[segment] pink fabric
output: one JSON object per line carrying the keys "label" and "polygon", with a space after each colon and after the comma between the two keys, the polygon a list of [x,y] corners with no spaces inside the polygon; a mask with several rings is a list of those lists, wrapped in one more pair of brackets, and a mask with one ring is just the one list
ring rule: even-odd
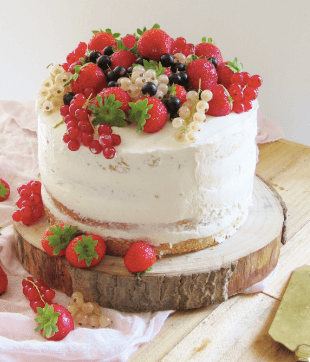
{"label": "pink fabric", "polygon": [[[34,331],[36,314],[30,308],[28,300],[22,294],[21,276],[28,275],[16,258],[12,247],[14,238],[11,215],[14,209],[14,204],[18,199],[17,187],[24,183],[37,178],[39,172],[38,168],[37,145],[37,117],[34,110],[34,101],[21,102],[11,101],[0,101],[0,177],[6,180],[11,188],[11,194],[8,200],[0,203],[0,223],[2,227],[0,239],[0,264],[8,274],[9,284],[6,292],[0,298],[0,351],[1,361],[30,361],[34,362],[81,361],[96,361],[125,362],[135,352],[139,345],[151,341],[160,330],[164,322],[172,311],[168,311],[153,313],[131,314],[123,313],[108,309],[102,309],[103,314],[111,317],[112,325],[105,329],[90,329],[77,326],[63,341],[57,342],[46,341],[40,334]],[[271,142],[283,137],[282,131],[276,125],[259,115],[258,123],[259,129],[257,139],[259,143]],[[70,299],[62,293],[56,292],[55,302],[67,306]]]}

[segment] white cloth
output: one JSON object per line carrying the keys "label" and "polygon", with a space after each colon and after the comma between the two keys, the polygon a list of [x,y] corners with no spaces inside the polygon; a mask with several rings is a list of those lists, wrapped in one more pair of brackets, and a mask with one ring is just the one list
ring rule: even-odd
{"label": "white cloth", "polygon": [[[31,180],[35,180],[38,175],[37,138],[37,117],[34,110],[34,101],[21,102],[11,101],[0,101],[0,176],[10,184],[11,194],[8,200],[0,203],[0,223],[2,227],[0,239],[0,263],[8,275],[9,282],[7,290],[0,298],[0,362],[31,362],[86,361],[101,362],[105,361],[114,362],[126,362],[141,344],[151,341],[160,330],[165,320],[173,311],[134,314],[122,313],[109,309],[102,309],[102,313],[110,317],[112,321],[111,327],[103,329],[90,329],[77,326],[64,340],[56,342],[45,340],[39,333],[34,331],[36,324],[34,320],[36,316],[22,292],[21,276],[28,275],[15,256],[13,248],[14,236],[12,222],[12,215],[15,203],[19,197],[17,190],[18,186]],[[264,119],[259,115],[259,143],[271,142],[283,137],[281,130],[271,122]],[[56,291],[55,302],[67,306],[71,299],[64,294]]]}

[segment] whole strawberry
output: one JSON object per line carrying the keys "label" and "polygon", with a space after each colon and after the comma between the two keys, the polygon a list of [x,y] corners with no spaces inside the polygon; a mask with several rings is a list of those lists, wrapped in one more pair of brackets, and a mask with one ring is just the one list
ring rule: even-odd
{"label": "whole strawberry", "polygon": [[156,254],[154,250],[151,246],[144,242],[139,241],[132,244],[127,251],[124,258],[124,263],[127,269],[132,273],[140,273],[146,271],[155,263],[156,259]]}
{"label": "whole strawberry", "polygon": [[227,61],[229,62],[224,62],[218,65],[217,67],[218,79],[218,83],[223,85],[226,89],[227,88],[231,85],[231,83],[230,79],[233,74],[237,72],[241,72],[243,67],[242,63],[238,62],[237,58],[234,58],[233,62]]}
{"label": "whole strawberry", "polygon": [[38,327],[34,331],[40,331],[43,337],[51,341],[58,341],[64,339],[74,328],[74,322],[71,313],[64,307],[56,303],[53,303],[50,305],[46,303],[43,309],[39,307],[37,308],[37,312],[40,316],[34,320],[38,323]]}
{"label": "whole strawberry", "polygon": [[172,45],[173,40],[167,33],[162,30],[158,28],[154,28],[145,31],[140,37],[138,41],[138,49],[139,53],[142,57],[146,57],[152,60],[159,61],[160,57],[164,54],[169,53]]}
{"label": "whole strawberry", "polygon": [[68,224],[61,223],[61,224],[52,225],[46,229],[41,240],[41,244],[43,248],[50,256],[57,257],[65,255],[65,250],[68,245],[72,239],[76,236],[77,231],[77,227],[73,227]]}
{"label": "whole strawberry", "polygon": [[107,86],[106,77],[102,70],[95,64],[90,62],[82,66],[75,66],[75,73],[65,85],[71,83],[71,87],[74,94],[83,93],[86,88],[92,88],[95,94],[99,93],[101,90]]}
{"label": "whole strawberry", "polygon": [[116,40],[114,36],[109,32],[105,31],[105,32],[101,30],[102,31],[93,31],[94,34],[90,41],[88,45],[88,49],[91,50],[103,51],[103,49],[107,46],[116,46]]}
{"label": "whole strawberry", "polygon": [[6,290],[8,284],[8,280],[7,275],[1,267],[0,268],[0,295],[4,293]]}
{"label": "whole strawberry", "polygon": [[137,40],[135,36],[136,35],[126,35],[125,37],[121,38],[122,41],[125,46],[129,49],[133,48],[137,42]]}
{"label": "whole strawberry", "polygon": [[224,116],[230,114],[232,111],[232,103],[233,105],[232,99],[227,91],[222,85],[218,84],[217,85],[213,85],[210,89],[212,93],[212,99],[208,102],[209,106],[209,110],[208,110],[207,114],[213,116]]}
{"label": "whole strawberry", "polygon": [[0,180],[0,202],[4,201],[9,198],[10,192],[10,187],[8,183],[4,180],[1,177]]}
{"label": "whole strawberry", "polygon": [[120,50],[116,52],[111,56],[111,66],[112,70],[117,66],[122,66],[126,68],[126,69],[133,65],[137,59],[137,56],[128,50]]}
{"label": "whole strawberry", "polygon": [[197,57],[202,57],[206,59],[210,57],[212,57],[216,59],[218,63],[219,64],[223,62],[223,59],[220,51],[218,47],[217,47],[212,43],[212,39],[208,39],[208,42],[203,42],[196,45],[195,50],[195,55],[199,56]]}
{"label": "whole strawberry", "polygon": [[[122,102],[122,104],[120,107],[120,109],[127,113],[129,109],[130,108],[129,103],[131,100],[131,99],[128,93],[121,88],[117,87],[110,87],[102,90],[99,94],[99,96],[101,96],[104,100],[104,96],[105,94],[108,98],[111,94],[114,94],[115,96],[115,100]],[[96,100],[94,104],[98,104],[96,102]]]}
{"label": "whole strawberry", "polygon": [[104,240],[100,236],[94,235],[82,235],[75,238],[71,241],[66,249],[65,255],[67,260],[74,266],[80,268],[89,268],[94,266],[98,264],[102,259],[105,255],[106,251],[106,244]]}
{"label": "whole strawberry", "polygon": [[130,102],[129,104],[131,108],[129,111],[129,122],[137,122],[137,133],[141,130],[147,133],[154,133],[159,131],[166,124],[168,116],[167,110],[164,104],[159,100],[152,97],[144,97],[134,102],[136,103]]}
{"label": "whole strawberry", "polygon": [[217,84],[218,78],[217,74],[216,69],[213,64],[209,61],[204,59],[197,59],[190,62],[187,68],[187,72],[191,88],[195,89],[199,89],[199,84],[201,90],[210,89],[211,85]]}

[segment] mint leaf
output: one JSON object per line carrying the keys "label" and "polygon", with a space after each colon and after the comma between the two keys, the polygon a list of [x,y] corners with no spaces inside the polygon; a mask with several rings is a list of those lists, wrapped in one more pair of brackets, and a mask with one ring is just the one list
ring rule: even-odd
{"label": "mint leaf", "polygon": [[128,126],[127,122],[125,121],[126,117],[125,112],[120,108],[123,103],[115,99],[115,94],[110,94],[108,98],[106,94],[104,96],[104,104],[101,95],[97,95],[97,99],[99,107],[94,104],[90,105],[89,108],[93,113],[94,118],[92,122],[94,126],[101,124],[108,124],[111,126],[124,127]]}
{"label": "mint leaf", "polygon": [[153,104],[149,105],[148,104],[148,100],[147,98],[142,101],[140,98],[136,103],[132,102],[129,102],[129,107],[130,105],[131,109],[129,109],[129,120],[131,123],[136,121],[137,122],[137,126],[136,131],[138,132],[143,129],[147,119],[148,119],[152,116],[147,112],[153,107]]}

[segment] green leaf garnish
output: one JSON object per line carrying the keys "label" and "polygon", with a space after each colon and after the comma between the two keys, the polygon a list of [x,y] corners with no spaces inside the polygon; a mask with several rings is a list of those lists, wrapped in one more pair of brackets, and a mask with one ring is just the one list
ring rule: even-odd
{"label": "green leaf garnish", "polygon": [[226,67],[227,67],[233,71],[234,73],[241,72],[243,68],[243,64],[239,62],[238,62],[237,58],[234,58],[234,60],[232,62],[228,61]]}
{"label": "green leaf garnish", "polygon": [[127,122],[125,121],[126,117],[125,112],[120,108],[123,103],[115,99],[115,94],[110,94],[108,98],[105,93],[104,98],[104,104],[101,95],[97,95],[97,99],[99,106],[92,104],[88,107],[93,113],[94,118],[92,122],[94,126],[101,124],[108,124],[111,126],[124,127],[128,126]]}
{"label": "green leaf garnish", "polygon": [[40,324],[35,328],[35,331],[39,331],[43,328],[43,337],[45,337],[49,338],[55,334],[58,330],[58,328],[56,324],[61,313],[55,312],[54,313],[54,309],[53,305],[48,305],[46,302],[44,309],[38,307],[37,310],[38,315],[39,313],[39,317],[34,319],[36,320],[35,321]]}
{"label": "green leaf garnish", "polygon": [[148,119],[152,116],[147,112],[153,107],[153,104],[149,105],[148,104],[148,100],[147,98],[143,100],[139,99],[136,103],[132,102],[129,102],[129,107],[130,105],[131,109],[129,109],[129,120],[131,123],[136,121],[137,122],[137,126],[136,131],[138,132],[143,129],[147,119]]}
{"label": "green leaf garnish", "polygon": [[91,264],[91,263],[94,258],[98,260],[99,256],[96,251],[95,253],[95,248],[98,244],[98,240],[93,240],[92,236],[88,236],[82,235],[82,240],[78,240],[77,243],[74,248],[75,251],[78,256],[78,260],[79,262],[85,259],[86,264],[89,268]]}
{"label": "green leaf garnish", "polygon": [[212,38],[208,38],[208,43],[210,43],[214,45],[215,45],[215,44]]}

